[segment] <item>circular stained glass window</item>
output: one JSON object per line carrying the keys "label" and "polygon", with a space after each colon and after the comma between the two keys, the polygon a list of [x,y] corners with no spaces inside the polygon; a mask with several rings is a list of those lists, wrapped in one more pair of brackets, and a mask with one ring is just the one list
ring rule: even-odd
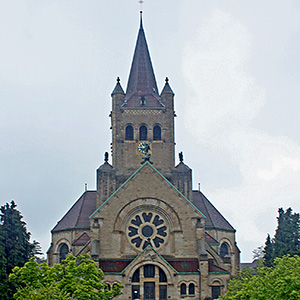
{"label": "circular stained glass window", "polygon": [[145,249],[149,244],[154,248],[158,248],[165,243],[168,233],[168,229],[165,221],[161,216],[156,213],[150,212],[140,212],[133,217],[130,221],[127,230],[127,235],[132,245],[137,248],[141,250]]}

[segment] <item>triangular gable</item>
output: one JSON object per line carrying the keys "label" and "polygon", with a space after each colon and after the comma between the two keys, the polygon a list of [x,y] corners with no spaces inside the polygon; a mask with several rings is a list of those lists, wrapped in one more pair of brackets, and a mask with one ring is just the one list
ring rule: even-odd
{"label": "triangular gable", "polygon": [[158,262],[159,260],[163,263],[166,264],[177,274],[178,274],[177,270],[166,260],[150,245],[152,244],[148,244],[148,245],[142,252],[138,254],[135,258],[120,274],[122,274],[129,268],[134,264],[136,264],[140,261],[144,262],[145,260],[147,261],[151,261],[155,259],[153,258],[157,258]]}
{"label": "triangular gable", "polygon": [[101,205],[100,206],[89,218],[92,218],[103,206],[107,204],[107,202],[119,192],[132,178],[136,176],[136,174],[140,172],[145,166],[150,166],[164,181],[165,182],[183,198],[186,202],[200,214],[204,218],[206,218],[206,216],[190,201],[173,185],[151,164],[147,161],[143,164],[143,165],[130,176],[114,193]]}

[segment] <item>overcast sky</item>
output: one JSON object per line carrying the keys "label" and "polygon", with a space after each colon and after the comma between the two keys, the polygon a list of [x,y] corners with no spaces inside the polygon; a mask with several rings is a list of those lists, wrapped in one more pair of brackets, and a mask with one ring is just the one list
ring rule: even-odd
{"label": "overcast sky", "polygon": [[[144,26],[159,89],[163,87],[165,76],[169,77],[171,87],[175,93],[176,123],[176,153],[183,150],[185,161],[193,170],[194,188],[200,183],[202,191],[237,230],[237,240],[243,261],[252,261],[252,250],[264,244],[267,233],[274,234],[278,207],[291,208],[300,213],[300,0],[184,0],[146,0],[144,4]],[[139,5],[137,0],[47,0],[0,0],[0,142],[0,206],[14,199],[23,215],[33,239],[39,240],[45,253],[50,244],[50,230],[84,191],[84,184],[88,182],[88,189],[95,189],[95,171],[103,162],[103,154],[110,149],[110,95],[115,85],[116,76],[120,76],[122,87],[126,86],[139,25]]]}

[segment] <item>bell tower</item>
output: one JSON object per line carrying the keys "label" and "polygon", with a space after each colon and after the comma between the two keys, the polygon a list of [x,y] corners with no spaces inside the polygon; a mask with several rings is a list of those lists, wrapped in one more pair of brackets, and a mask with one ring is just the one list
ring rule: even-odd
{"label": "bell tower", "polygon": [[139,152],[144,145],[150,146],[149,152],[150,160],[157,169],[166,177],[170,177],[175,164],[174,157],[174,94],[170,86],[167,78],[161,94],[159,93],[143,27],[142,16],[142,11],[140,14],[140,26],[128,81],[125,94],[118,77],[117,83],[112,93],[112,109],[111,114],[112,140],[112,163],[117,175],[126,178],[139,168],[146,153]]}

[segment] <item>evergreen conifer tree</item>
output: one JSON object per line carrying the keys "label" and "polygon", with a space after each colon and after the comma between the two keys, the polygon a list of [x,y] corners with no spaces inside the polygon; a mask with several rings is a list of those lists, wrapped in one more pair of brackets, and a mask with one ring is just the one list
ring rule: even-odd
{"label": "evergreen conifer tree", "polygon": [[7,203],[0,208],[0,289],[1,299],[12,299],[12,295],[15,291],[13,286],[8,282],[8,277],[14,267],[17,266],[21,267],[36,253],[35,249],[38,244],[38,242],[30,243],[30,234],[26,228],[26,223],[21,219],[23,218],[20,212],[16,209],[16,205],[14,201],[9,204]]}
{"label": "evergreen conifer tree", "polygon": [[274,257],[281,257],[288,254],[293,255],[297,254],[298,255],[300,254],[299,243],[299,230],[300,232],[299,223],[299,214],[293,213],[291,208],[287,209],[285,213],[281,207],[278,211],[279,215],[277,219],[278,221],[278,226],[274,238]]}
{"label": "evergreen conifer tree", "polygon": [[263,258],[265,266],[270,267],[273,265],[273,244],[269,234],[268,234],[267,238],[263,252],[264,254]]}
{"label": "evergreen conifer tree", "polygon": [[268,235],[265,245],[264,251],[264,264],[267,266],[272,266],[274,259],[278,257],[282,257],[287,254],[292,255],[300,255],[300,224],[299,213],[293,213],[291,208],[288,208],[285,212],[282,207],[278,210],[278,214],[277,221],[278,225],[275,234],[274,239],[271,240],[270,235]]}

